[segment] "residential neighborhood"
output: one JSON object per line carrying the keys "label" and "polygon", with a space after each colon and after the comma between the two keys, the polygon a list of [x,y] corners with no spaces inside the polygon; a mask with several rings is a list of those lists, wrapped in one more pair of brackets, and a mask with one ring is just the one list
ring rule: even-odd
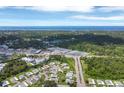
{"label": "residential neighborhood", "polygon": [[[45,86],[43,82],[48,81],[54,81],[57,85],[59,87],[63,87],[63,86],[67,87],[71,86],[86,87],[86,86],[91,87],[124,87],[124,82],[120,81],[112,80],[105,80],[89,78],[87,79],[88,83],[86,83],[86,81],[84,78],[83,73],[83,69],[80,61],[80,57],[87,57],[88,59],[89,53],[85,52],[78,51],[72,50],[56,47],[52,47],[45,50],[31,48],[27,49],[10,49],[5,45],[1,45],[0,48],[0,54],[8,57],[8,59],[12,59],[11,58],[14,54],[19,55],[23,55],[19,60],[26,62],[27,64],[31,66],[35,66],[38,65],[38,67],[30,69],[29,71],[23,72],[11,77],[9,77],[5,80],[2,81],[1,84],[2,87],[25,87],[38,86],[37,84],[42,81],[43,81],[40,86],[42,87]],[[68,63],[55,60],[54,61],[50,61],[50,56],[55,56],[53,55],[64,56],[67,58],[71,58],[74,59],[74,63],[75,67],[73,70]],[[7,63],[0,63],[0,72],[5,67]],[[42,64],[41,66],[39,65]],[[73,85],[74,84],[76,85]]]}
{"label": "residential neighborhood", "polygon": [[95,79],[89,78],[88,81],[88,86],[91,87],[124,87],[124,84],[122,80],[120,81],[115,80],[117,81],[114,80],[105,80]]}
{"label": "residential neighborhood", "polygon": [[46,80],[55,81],[58,85],[59,86],[61,85],[62,87],[61,82],[59,85],[59,80],[60,76],[59,78],[58,75],[59,72],[64,73],[64,71],[68,70],[67,71],[67,72],[64,79],[65,79],[65,86],[69,85],[67,84],[71,84],[77,81],[74,80],[75,75],[73,71],[69,71],[69,67],[68,64],[62,63],[64,64],[60,64],[59,62],[52,62],[47,65],[45,65],[42,67],[35,69],[32,70],[16,76],[9,78],[6,80],[2,82],[2,87],[26,87],[31,86],[37,82],[38,80],[44,76],[45,76],[44,82]]}
{"label": "residential neighborhood", "polygon": [[35,69],[29,72],[26,72],[18,76],[15,76],[11,78],[9,78],[6,80],[2,82],[2,86],[5,87],[26,87],[30,86],[35,83],[41,78],[43,74],[41,72],[40,67],[39,69]]}

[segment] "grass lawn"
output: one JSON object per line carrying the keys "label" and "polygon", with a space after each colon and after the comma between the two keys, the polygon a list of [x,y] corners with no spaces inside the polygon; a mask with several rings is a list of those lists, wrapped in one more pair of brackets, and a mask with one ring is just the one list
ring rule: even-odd
{"label": "grass lawn", "polygon": [[83,71],[84,79],[86,84],[88,84],[88,80],[89,76],[85,73],[85,71],[87,68],[88,67],[87,64],[85,64],[84,60],[81,59],[81,64]]}
{"label": "grass lawn", "polygon": [[70,68],[70,70],[75,71],[75,68],[74,59],[70,58],[67,58],[67,62]]}

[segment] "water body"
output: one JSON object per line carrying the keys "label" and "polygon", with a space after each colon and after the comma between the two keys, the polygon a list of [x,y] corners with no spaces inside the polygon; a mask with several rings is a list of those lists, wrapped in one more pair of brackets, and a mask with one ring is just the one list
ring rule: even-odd
{"label": "water body", "polygon": [[47,31],[45,30],[54,31],[58,31],[56,30],[63,31],[124,31],[124,26],[0,26],[0,29],[1,31],[10,30],[8,31],[15,30],[13,31],[18,30],[28,31],[29,29],[29,31],[32,30],[38,30],[45,31],[43,30]]}

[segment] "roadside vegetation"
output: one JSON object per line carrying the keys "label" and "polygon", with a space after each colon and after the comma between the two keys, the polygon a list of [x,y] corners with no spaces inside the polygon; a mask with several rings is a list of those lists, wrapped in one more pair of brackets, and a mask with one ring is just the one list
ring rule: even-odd
{"label": "roadside vegetation", "polygon": [[119,80],[124,79],[124,58],[110,58],[112,57],[102,58],[93,57],[91,58],[82,58],[83,62],[83,67],[85,71],[84,75],[86,80],[88,78],[100,79],[104,79]]}

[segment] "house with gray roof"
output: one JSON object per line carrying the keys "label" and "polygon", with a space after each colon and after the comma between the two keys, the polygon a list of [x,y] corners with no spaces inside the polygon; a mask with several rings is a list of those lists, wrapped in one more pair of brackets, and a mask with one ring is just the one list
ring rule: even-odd
{"label": "house with gray roof", "polygon": [[100,80],[96,80],[97,83],[99,87],[104,87],[105,85],[104,81]]}
{"label": "house with gray roof", "polygon": [[113,87],[114,85],[114,83],[110,80],[105,80],[106,85],[109,87]]}
{"label": "house with gray roof", "polygon": [[24,81],[22,82],[20,82],[14,85],[13,87],[28,87],[28,84]]}
{"label": "house with gray roof", "polygon": [[5,64],[1,63],[0,64],[0,71],[3,69],[6,64],[4,63]]}
{"label": "house with gray roof", "polygon": [[33,73],[32,72],[28,72],[24,74],[27,74],[25,75],[29,77],[33,75]]}
{"label": "house with gray roof", "polygon": [[8,87],[10,83],[10,82],[6,80],[2,82],[2,87]]}
{"label": "house with gray roof", "polygon": [[118,81],[114,81],[113,83],[115,84],[115,87],[124,87],[124,84],[122,82]]}
{"label": "house with gray roof", "polygon": [[19,78],[19,80],[23,80],[27,78],[25,77],[27,76],[21,75],[17,78]]}
{"label": "house with gray roof", "polygon": [[73,84],[74,82],[74,80],[70,79],[66,79],[66,83],[69,84]]}
{"label": "house with gray roof", "polygon": [[58,82],[58,79],[57,74],[52,74],[51,73],[50,78],[49,80],[53,81]]}
{"label": "house with gray roof", "polygon": [[66,73],[66,78],[69,79],[73,79],[74,74],[73,71],[70,71]]}
{"label": "house with gray roof", "polygon": [[68,69],[70,68],[67,63],[62,63],[61,66],[63,70]]}
{"label": "house with gray roof", "polygon": [[90,86],[92,86],[96,85],[96,83],[94,79],[90,78],[88,78],[88,82]]}

